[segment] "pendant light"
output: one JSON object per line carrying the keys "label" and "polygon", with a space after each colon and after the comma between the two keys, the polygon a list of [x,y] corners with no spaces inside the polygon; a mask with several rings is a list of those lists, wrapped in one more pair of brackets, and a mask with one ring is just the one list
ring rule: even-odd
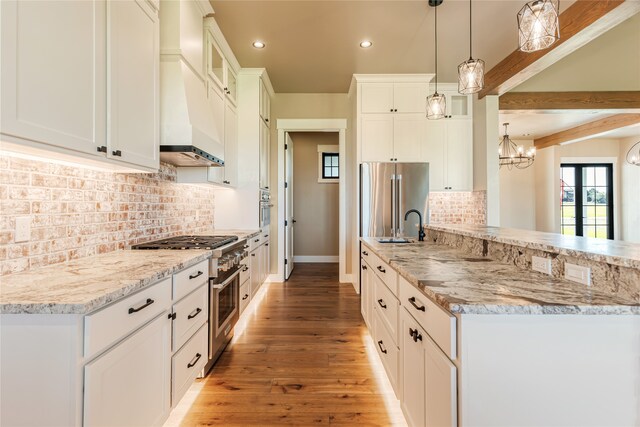
{"label": "pendant light", "polygon": [[632,165],[640,166],[640,141],[639,141],[633,145],[628,152],[626,156],[626,162]]}
{"label": "pendant light", "polygon": [[445,117],[446,109],[446,98],[444,94],[438,94],[437,87],[438,78],[437,74],[438,72],[437,61],[438,56],[437,33],[437,7],[441,4],[443,0],[429,0],[429,5],[435,8],[435,93],[427,97],[427,119],[441,119]]}
{"label": "pendant light", "polygon": [[509,123],[504,123],[505,130],[503,138],[499,145],[499,167],[506,166],[510,170],[515,167],[519,169],[524,169],[530,166],[535,161],[535,147],[531,147],[525,151],[524,146],[517,146],[509,137],[507,130]]}
{"label": "pendant light", "polygon": [[469,59],[458,66],[458,92],[461,94],[473,94],[478,92],[484,88],[484,74],[485,64],[483,60],[479,59],[473,59],[472,54],[472,0],[469,0],[469,46],[470,54]]}
{"label": "pendant light", "polygon": [[517,16],[519,35],[519,47],[522,52],[532,52],[545,49],[549,47],[558,40],[560,36],[559,29],[559,0],[535,0],[525,4],[525,5],[519,12]]}

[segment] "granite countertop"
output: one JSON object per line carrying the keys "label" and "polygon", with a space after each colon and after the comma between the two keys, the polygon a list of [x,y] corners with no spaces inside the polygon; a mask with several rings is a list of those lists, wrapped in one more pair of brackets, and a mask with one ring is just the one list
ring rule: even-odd
{"label": "granite countertop", "polygon": [[211,235],[216,236],[223,236],[234,235],[238,236],[238,240],[242,240],[251,238],[257,236],[262,231],[259,229],[250,230],[230,229],[214,229]]}
{"label": "granite countertop", "polygon": [[19,314],[85,314],[137,291],[160,280],[170,276],[174,273],[211,257],[213,251],[205,250],[123,250],[64,263],[6,276],[0,278],[0,313]]}
{"label": "granite countertop", "polygon": [[547,251],[569,256],[597,261],[630,268],[640,269],[640,244],[613,240],[588,238],[577,236],[568,236],[559,234],[525,230],[479,225],[430,225],[426,228],[433,230],[453,233],[527,248]]}
{"label": "granite countertop", "polygon": [[523,270],[511,265],[469,254],[458,249],[431,242],[418,242],[406,244],[381,244],[374,238],[362,238],[362,243],[401,274],[408,281],[419,289],[434,302],[453,314],[631,314],[640,315],[640,303],[562,279],[558,279],[536,272]]}

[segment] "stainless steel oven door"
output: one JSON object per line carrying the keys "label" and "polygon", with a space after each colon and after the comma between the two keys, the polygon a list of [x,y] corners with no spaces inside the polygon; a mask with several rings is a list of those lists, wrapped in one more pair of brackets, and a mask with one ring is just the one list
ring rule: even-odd
{"label": "stainless steel oven door", "polygon": [[259,222],[260,228],[270,225],[270,212],[271,208],[273,205],[268,202],[260,202],[259,215]]}
{"label": "stainless steel oven door", "polygon": [[239,280],[240,268],[220,284],[214,283],[210,285],[210,322],[209,327],[210,331],[209,344],[209,359],[217,359],[224,348],[233,335],[233,327],[238,320],[239,306]]}

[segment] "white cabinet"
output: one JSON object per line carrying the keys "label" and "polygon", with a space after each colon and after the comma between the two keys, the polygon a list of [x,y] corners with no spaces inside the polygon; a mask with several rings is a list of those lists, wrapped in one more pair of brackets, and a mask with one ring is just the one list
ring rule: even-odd
{"label": "white cabinet", "polygon": [[422,157],[423,161],[429,162],[429,172],[430,178],[429,187],[430,191],[472,191],[473,185],[473,150],[472,119],[442,119],[426,122],[426,134]]}
{"label": "white cabinet", "polygon": [[260,106],[259,110],[261,119],[266,123],[267,127],[270,127],[270,99],[269,92],[261,78],[259,83],[260,89]]}
{"label": "white cabinet", "polygon": [[154,168],[159,168],[159,24],[157,11],[152,8],[148,2],[141,0],[107,2],[107,32],[108,84],[107,101],[108,105],[107,156],[128,163]]}
{"label": "white cabinet", "polygon": [[12,143],[32,147],[47,156],[53,151],[67,159],[86,158],[125,169],[156,170],[159,164],[159,98],[159,28],[158,13],[149,2],[134,0],[111,2],[94,1],[70,2],[56,0],[47,2],[25,1],[9,1],[0,3],[3,34],[2,41],[2,101],[1,131]]}
{"label": "white cabinet", "polygon": [[251,299],[256,294],[258,289],[260,285],[261,268],[260,251],[258,247],[250,253],[249,267],[250,269],[250,279]]}
{"label": "white cabinet", "polygon": [[161,425],[168,415],[170,404],[170,323],[165,312],[131,336],[103,355],[86,365],[84,371],[84,426],[150,426]]}
{"label": "white cabinet", "polygon": [[236,73],[231,66],[230,62],[224,55],[216,40],[211,27],[217,26],[212,18],[206,18],[205,23],[206,28],[204,37],[205,53],[204,51],[206,73],[209,79],[216,83],[223,92],[229,101],[235,106],[237,101],[237,77]]}
{"label": "white cabinet", "polygon": [[362,136],[363,140],[362,149],[362,162],[383,162],[394,161],[407,162],[418,161],[421,157],[426,137],[426,120],[422,114],[399,114],[395,115],[385,114],[366,114],[361,116]]}
{"label": "white cabinet", "polygon": [[[214,167],[208,168],[208,172],[207,181],[213,183],[221,184],[234,187],[238,185],[238,165],[237,114],[234,106],[227,102],[223,104],[223,121],[225,162],[224,167]],[[216,98],[222,95],[218,95],[213,95]],[[217,93],[217,90],[212,91]]]}
{"label": "white cabinet", "polygon": [[394,155],[393,146],[393,116],[384,114],[367,114],[361,116],[362,148],[362,162],[375,161],[391,161]]}
{"label": "white cabinet", "polygon": [[419,113],[426,114],[427,82],[407,83],[397,82],[383,83],[366,83],[362,85],[361,92],[361,113],[367,114],[372,113]]}
{"label": "white cabinet", "polygon": [[424,388],[425,392],[426,407],[425,424],[428,427],[455,427],[458,425],[457,420],[457,372],[456,368],[449,358],[442,352],[430,337],[427,335],[423,337],[425,348],[424,352],[425,356],[425,384]]}
{"label": "white cabinet", "polygon": [[259,156],[259,187],[262,189],[269,189],[269,171],[270,167],[269,162],[270,134],[267,124],[262,120],[260,120]]}
{"label": "white cabinet", "polygon": [[424,114],[403,114],[401,115],[394,115],[393,130],[393,157],[395,161],[404,162],[414,162],[421,158],[426,136],[426,132],[425,128],[426,122]]}
{"label": "white cabinet", "polygon": [[1,112],[0,129],[2,134],[98,157],[103,155],[96,149],[106,145],[106,2],[88,0],[79,2],[55,1],[0,1],[0,10],[2,34],[1,45]]}
{"label": "white cabinet", "polygon": [[366,325],[369,329],[373,329],[371,320],[373,311],[372,300],[373,293],[372,284],[372,274],[368,265],[361,259],[361,274],[360,278],[361,296],[361,312]]}

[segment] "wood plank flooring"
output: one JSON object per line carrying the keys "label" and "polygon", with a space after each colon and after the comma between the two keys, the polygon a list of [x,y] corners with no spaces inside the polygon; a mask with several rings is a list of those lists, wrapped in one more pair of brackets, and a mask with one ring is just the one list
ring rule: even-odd
{"label": "wood plank flooring", "polygon": [[383,375],[382,366],[370,357],[377,357],[360,313],[360,299],[350,284],[338,284],[338,264],[298,264],[288,283],[270,283],[262,302],[248,320],[244,332],[237,335],[208,376],[194,386],[200,389],[183,419],[181,426],[235,425],[364,425],[379,426],[406,425],[391,389]]}

